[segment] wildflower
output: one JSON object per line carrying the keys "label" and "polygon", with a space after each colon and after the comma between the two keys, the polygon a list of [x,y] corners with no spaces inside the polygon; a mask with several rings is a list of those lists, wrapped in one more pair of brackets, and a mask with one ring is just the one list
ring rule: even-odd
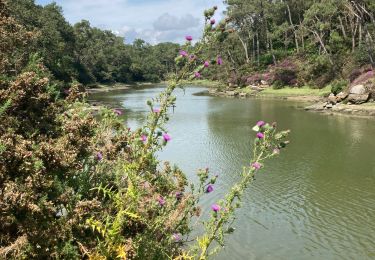
{"label": "wildflower", "polygon": [[182,57],[187,57],[188,55],[188,53],[186,51],[182,50],[180,50],[179,53]]}
{"label": "wildflower", "polygon": [[263,139],[264,138],[264,134],[262,132],[258,132],[256,136],[258,137],[256,138]]}
{"label": "wildflower", "polygon": [[207,61],[204,62],[204,67],[207,67],[205,68],[209,67],[209,62]]}
{"label": "wildflower", "polygon": [[184,38],[188,41],[192,41],[193,40],[192,36],[189,35]]}
{"label": "wildflower", "polygon": [[153,111],[155,113],[160,113],[160,109],[158,108],[154,108]]}
{"label": "wildflower", "polygon": [[189,60],[193,60],[191,61],[195,60],[196,56],[193,54],[191,54],[189,58],[191,59]]}
{"label": "wildflower", "polygon": [[256,125],[260,127],[264,126],[265,124],[265,122],[263,121],[258,121]]}
{"label": "wildflower", "polygon": [[259,170],[262,166],[262,164],[258,162],[254,162],[252,165],[252,166],[255,170]]}
{"label": "wildflower", "polygon": [[218,204],[213,204],[211,207],[211,209],[215,212],[221,211],[219,210],[221,209],[220,206]]}
{"label": "wildflower", "polygon": [[211,25],[213,25],[217,22],[216,21],[215,19],[211,19],[210,21]]}
{"label": "wildflower", "polygon": [[103,159],[103,156],[101,152],[98,152],[96,158],[97,156],[97,160],[100,161]]}
{"label": "wildflower", "polygon": [[209,184],[206,189],[206,193],[211,193],[214,189],[213,185]]}
{"label": "wildflower", "polygon": [[179,242],[181,239],[181,238],[180,234],[176,233],[175,232],[172,236],[172,238],[175,242]]}
{"label": "wildflower", "polygon": [[223,61],[221,57],[221,56],[218,56],[217,60],[217,64],[220,65],[224,64],[223,63]]}
{"label": "wildflower", "polygon": [[164,132],[163,137],[164,141],[167,142],[171,140],[171,136],[169,134],[165,133]]}
{"label": "wildflower", "polygon": [[113,112],[119,116],[120,115],[122,115],[122,111],[118,109],[114,109]]}
{"label": "wildflower", "polygon": [[141,137],[141,141],[145,143],[147,140],[147,136],[146,135],[142,135]]}
{"label": "wildflower", "polygon": [[176,192],[175,195],[176,199],[179,200],[183,197],[183,193],[181,192]]}
{"label": "wildflower", "polygon": [[195,78],[200,78],[201,76],[202,75],[198,72],[195,72],[194,74]]}
{"label": "wildflower", "polygon": [[164,206],[166,202],[165,200],[161,195],[158,199],[158,202],[160,206]]}

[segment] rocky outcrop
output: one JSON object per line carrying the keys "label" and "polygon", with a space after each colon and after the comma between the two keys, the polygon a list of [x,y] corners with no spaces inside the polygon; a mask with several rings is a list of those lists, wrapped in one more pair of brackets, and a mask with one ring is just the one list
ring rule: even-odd
{"label": "rocky outcrop", "polygon": [[365,103],[369,100],[370,94],[368,93],[364,94],[349,94],[348,98],[348,102],[349,102],[353,104],[361,104]]}
{"label": "rocky outcrop", "polygon": [[349,91],[349,94],[362,95],[367,93],[368,92],[366,87],[364,85],[360,84],[361,85],[356,85],[351,87]]}

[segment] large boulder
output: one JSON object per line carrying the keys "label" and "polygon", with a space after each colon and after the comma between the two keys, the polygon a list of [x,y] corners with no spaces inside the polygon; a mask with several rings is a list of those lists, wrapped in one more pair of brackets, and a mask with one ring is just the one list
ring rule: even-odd
{"label": "large boulder", "polygon": [[349,93],[349,94],[362,95],[367,93],[368,91],[366,87],[364,85],[360,84],[361,85],[356,85],[351,87]]}
{"label": "large boulder", "polygon": [[338,102],[340,102],[344,100],[348,97],[348,93],[344,92],[341,92],[337,94],[336,97]]}
{"label": "large boulder", "polygon": [[368,93],[364,94],[349,94],[348,99],[349,102],[355,104],[360,104],[365,103],[369,100],[370,94]]}

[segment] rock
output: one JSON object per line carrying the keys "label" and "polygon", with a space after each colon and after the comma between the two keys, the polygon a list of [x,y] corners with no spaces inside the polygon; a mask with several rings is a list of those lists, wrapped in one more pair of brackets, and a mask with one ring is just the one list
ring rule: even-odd
{"label": "rock", "polygon": [[333,107],[333,104],[327,104],[325,107],[325,108],[330,109]]}
{"label": "rock", "polygon": [[332,93],[331,93],[328,98],[329,102],[332,104],[336,104],[338,101],[337,97]]}
{"label": "rock", "polygon": [[348,100],[350,103],[357,104],[361,104],[367,102],[369,98],[369,93],[365,94],[351,94],[348,96]]}
{"label": "rock", "polygon": [[352,87],[351,88],[349,93],[351,94],[360,95],[366,94],[367,90],[365,86],[363,85],[356,85]]}
{"label": "rock", "polygon": [[306,109],[304,110],[310,110],[319,111],[324,110],[326,103],[318,103],[304,108]]}
{"label": "rock", "polygon": [[265,80],[261,80],[261,85],[268,85],[266,81]]}
{"label": "rock", "polygon": [[344,92],[341,92],[336,95],[337,101],[338,102],[340,102],[344,100],[348,97],[348,93]]}
{"label": "rock", "polygon": [[239,94],[234,91],[226,91],[226,95],[229,96],[235,96]]}
{"label": "rock", "polygon": [[240,95],[239,96],[242,98],[243,98],[247,97],[247,93],[242,92],[238,94]]}

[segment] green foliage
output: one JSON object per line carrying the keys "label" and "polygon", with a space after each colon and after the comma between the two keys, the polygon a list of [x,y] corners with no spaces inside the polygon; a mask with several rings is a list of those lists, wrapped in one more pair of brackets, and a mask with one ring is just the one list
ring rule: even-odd
{"label": "green foliage", "polygon": [[348,85],[348,81],[344,80],[336,80],[331,83],[331,93],[335,94],[336,95],[342,91],[345,90],[345,89]]}
{"label": "green foliage", "polygon": [[[162,166],[155,155],[171,140],[165,128],[169,120],[168,111],[177,102],[172,92],[185,81],[195,79],[198,73],[206,73],[208,67],[201,64],[209,58],[201,54],[206,44],[227,36],[226,25],[222,23],[218,28],[208,25],[203,40],[194,46],[187,43],[182,47],[196,58],[187,57],[179,58],[177,73],[172,74],[167,88],[155,98],[147,102],[150,112],[144,126],[133,131],[126,127],[118,112],[107,108],[101,108],[97,115],[87,103],[80,84],[73,81],[62,99],[51,77],[60,74],[62,80],[69,73],[62,64],[46,57],[47,50],[41,50],[40,55],[24,55],[31,58],[29,63],[21,62],[17,74],[0,83],[0,181],[1,185],[0,200],[0,258],[5,259],[178,259],[204,259],[218,250],[211,250],[211,244],[224,245],[224,235],[234,219],[234,212],[244,191],[253,180],[263,161],[276,155],[288,143],[284,140],[289,132],[276,132],[276,126],[259,122],[254,129],[257,133],[252,161],[245,169],[239,182],[220,203],[222,211],[216,210],[205,223],[205,235],[197,239],[197,245],[188,248],[193,219],[200,215],[200,198],[209,192],[209,185],[214,185],[217,178],[207,169],[198,170],[199,184],[190,184],[181,169],[166,162]],[[87,72],[104,81],[112,81],[115,65],[105,60],[112,52],[105,48],[94,57],[87,56],[92,51],[101,49],[103,42],[95,41],[92,45],[81,48]],[[119,40],[108,32],[103,32],[84,23],[76,27],[84,37],[102,37],[121,49],[125,47]],[[143,55],[153,50],[143,42],[136,41],[133,47],[141,61],[136,67],[142,71],[142,63],[148,59]],[[47,7],[46,17],[56,18],[51,27],[64,21],[57,19],[62,12],[54,4]],[[27,33],[22,26],[15,26],[18,30],[8,34],[11,42]],[[60,42],[61,32],[50,28],[43,28],[42,33],[56,36],[56,42]],[[6,67],[1,71],[7,76],[12,73]],[[211,9],[206,15],[207,22],[214,13]],[[31,21],[36,23],[40,20],[37,14]],[[35,7],[32,1],[23,1],[31,7]],[[16,47],[6,46],[10,54]],[[50,69],[46,68],[41,62],[46,62]],[[7,21],[15,24],[15,19]],[[149,77],[154,74],[148,71]]]}

